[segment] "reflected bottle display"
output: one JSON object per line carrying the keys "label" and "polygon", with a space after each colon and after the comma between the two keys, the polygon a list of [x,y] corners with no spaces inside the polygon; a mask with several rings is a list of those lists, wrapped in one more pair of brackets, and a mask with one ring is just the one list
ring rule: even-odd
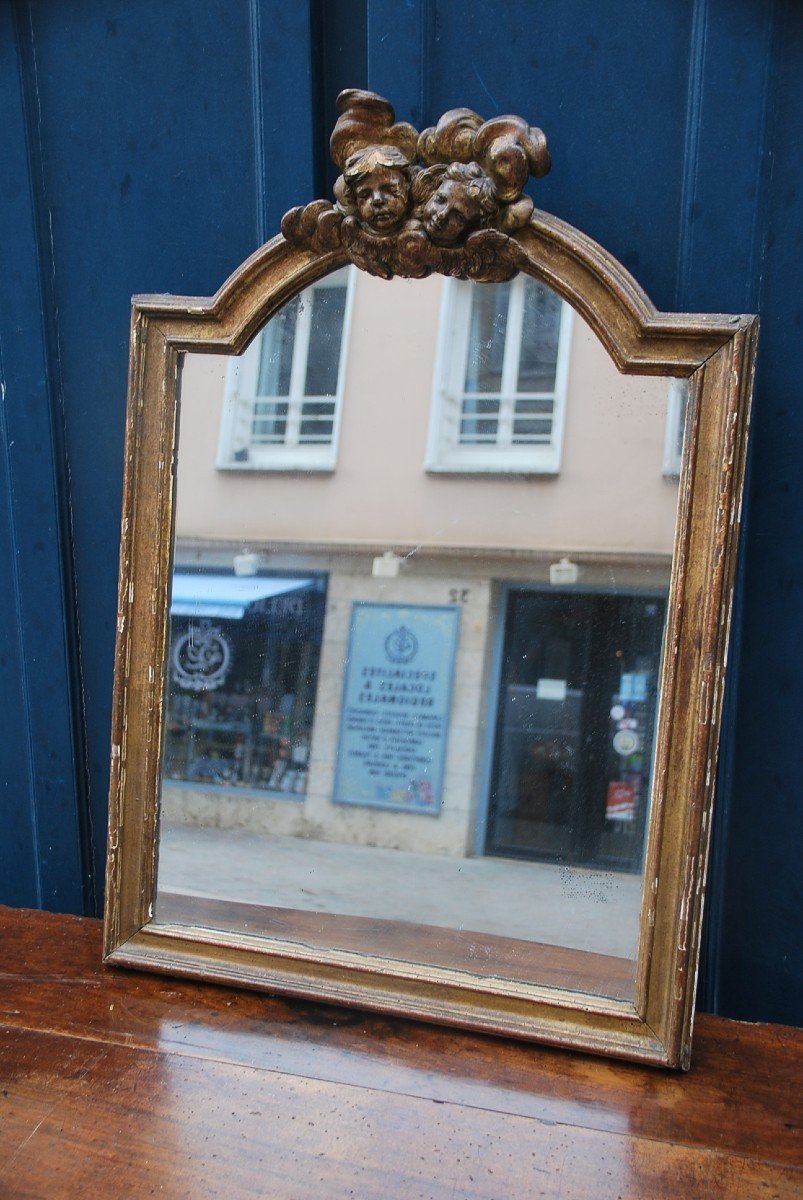
{"label": "reflected bottle display", "polygon": [[[278,311],[240,356],[183,355],[156,914],[166,920],[194,898],[214,903],[202,921],[226,924],[226,906],[249,905],[249,926],[288,929],[306,913],[324,944],[327,916],[348,916],[352,947],[404,945],[410,930],[438,932],[438,955],[469,970],[473,934],[482,935],[500,975],[547,981],[574,979],[577,987],[617,997],[632,996],[683,430],[686,388],[681,380],[620,375],[588,324],[542,282],[522,276],[502,284],[474,284],[438,277],[415,281],[375,279],[349,268],[319,281]],[[577,966],[553,966],[556,950],[578,952]],[[313,937],[302,919],[297,937]]]}

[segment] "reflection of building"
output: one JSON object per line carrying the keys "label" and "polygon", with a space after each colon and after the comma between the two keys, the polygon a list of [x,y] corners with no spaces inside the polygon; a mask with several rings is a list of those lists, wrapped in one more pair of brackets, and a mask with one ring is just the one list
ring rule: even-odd
{"label": "reflection of building", "polygon": [[[675,389],[669,429],[667,380],[620,376],[588,327],[542,286],[521,277],[509,285],[469,285],[439,279],[388,282],[342,271],[285,308],[239,360],[193,355],[183,364],[172,645],[217,637],[230,653],[230,674],[211,688],[191,685],[172,663],[166,749],[165,811],[190,819],[331,839],[458,854],[482,851],[631,867],[640,859],[661,641],[676,508],[675,458],[682,404]],[[377,778],[376,805],[334,796],[337,753],[345,735],[341,707],[350,633],[352,659],[365,651],[354,639],[354,604],[398,605],[403,640],[424,612],[455,605],[461,613],[445,723],[445,771],[431,816],[386,779],[440,737],[436,722],[410,722],[427,663],[369,668],[394,695],[396,717],[365,732],[365,750]]]}

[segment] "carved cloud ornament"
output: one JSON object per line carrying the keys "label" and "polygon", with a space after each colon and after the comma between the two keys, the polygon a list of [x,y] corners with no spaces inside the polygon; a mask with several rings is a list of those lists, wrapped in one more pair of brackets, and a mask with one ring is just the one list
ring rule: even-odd
{"label": "carved cloud ornament", "polygon": [[330,140],[332,156],[341,173],[334,186],[335,203],[321,200],[290,210],[281,221],[282,232],[289,243],[321,252],[342,249],[357,266],[376,276],[422,278],[434,272],[479,281],[501,281],[511,278],[523,263],[522,251],[512,236],[529,223],[534,205],[523,189],[530,176],[541,177],[549,171],[550,161],[545,134],[516,116],[502,116],[486,121],[467,107],[445,112],[436,125],[418,133],[410,123],[396,123],[393,105],[375,93],[351,88],[338,95],[339,116]]}

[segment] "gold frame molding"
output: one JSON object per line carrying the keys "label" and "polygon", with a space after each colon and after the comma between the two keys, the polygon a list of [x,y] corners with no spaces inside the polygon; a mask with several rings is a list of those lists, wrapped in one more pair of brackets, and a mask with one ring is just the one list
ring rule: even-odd
{"label": "gold frame molding", "polygon": [[[549,285],[587,320],[623,373],[688,377],[691,388],[682,467],[659,710],[656,757],[645,864],[634,1002],[532,983],[514,983],[468,971],[341,949],[317,949],[281,938],[217,930],[180,920],[153,921],[158,831],[158,807],[173,519],[180,357],[183,352],[241,353],[264,322],[296,292],[352,260],[368,271],[376,267],[359,229],[343,241],[341,213],[325,202],[288,214],[280,234],[245,261],[211,298],[140,296],[133,299],[114,695],[104,957],[109,964],[195,977],[430,1020],[672,1067],[688,1069],[708,845],[758,322],[756,317],[659,313],[623,266],[590,238],[553,216],[521,204],[521,194],[493,168],[500,138],[523,138],[524,123],[486,131],[494,122],[460,124],[450,113],[418,137],[417,145],[442,163],[455,153],[480,157],[509,214],[476,234],[486,248],[469,252],[465,243],[423,251],[421,235],[411,265],[381,252],[379,273],[427,274],[432,270],[478,278],[508,277],[518,269]],[[369,107],[369,137],[377,138],[376,113],[363,93],[349,92],[340,107],[354,128],[354,110]],[[549,168],[545,147],[530,128],[530,175]],[[381,137],[400,128],[409,148],[411,128],[393,125],[391,106],[385,104]],[[354,137],[340,152],[344,163],[354,154]]]}

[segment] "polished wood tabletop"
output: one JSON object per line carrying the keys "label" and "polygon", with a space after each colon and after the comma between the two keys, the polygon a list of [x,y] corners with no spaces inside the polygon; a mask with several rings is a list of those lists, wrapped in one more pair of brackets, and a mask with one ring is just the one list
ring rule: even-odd
{"label": "polished wood tabletop", "polygon": [[101,966],[101,923],[88,919],[0,908],[0,1197],[4,1200],[104,1200],[241,1198],[402,1200],[559,1200],[721,1200],[803,1196],[803,1030],[741,1023],[699,1015],[690,1074],[684,1075],[421,1024]]}

